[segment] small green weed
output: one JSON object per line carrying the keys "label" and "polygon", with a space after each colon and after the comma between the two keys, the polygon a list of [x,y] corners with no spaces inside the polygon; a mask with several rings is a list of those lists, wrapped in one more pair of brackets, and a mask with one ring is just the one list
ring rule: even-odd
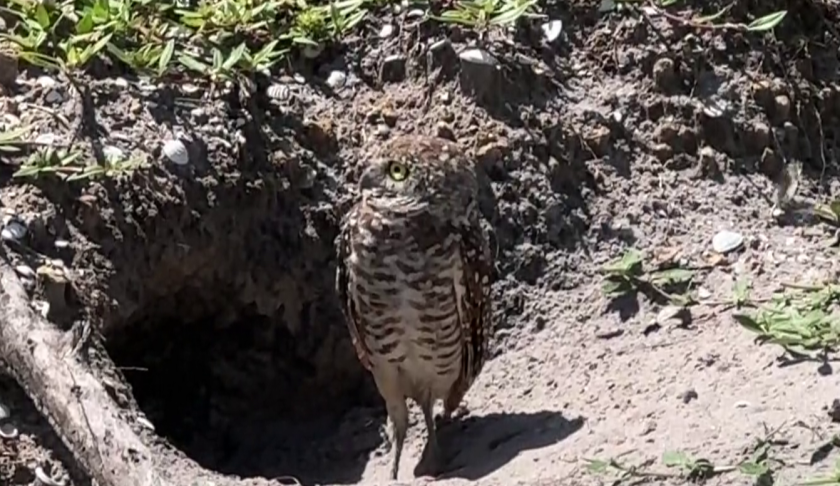
{"label": "small green weed", "polygon": [[18,178],[37,178],[52,175],[69,182],[73,181],[93,179],[101,177],[112,177],[129,173],[143,166],[140,162],[132,160],[107,160],[102,164],[78,164],[83,152],[59,148],[47,147],[47,148],[34,152],[27,160],[12,176]]}
{"label": "small green weed", "polygon": [[537,0],[461,0],[456,2],[453,9],[442,12],[440,16],[435,18],[442,22],[459,24],[474,28],[481,33],[491,27],[498,26],[505,26],[513,24],[520,18],[533,14],[533,9],[538,4]]}
{"label": "small green weed", "polygon": [[83,0],[52,2],[29,0],[10,0],[9,5],[0,9],[14,19],[9,30],[0,37],[17,45],[21,59],[33,65],[68,72],[88,66],[93,60],[106,58],[139,73],[159,77],[182,72],[192,72],[204,75],[215,81],[228,80],[241,73],[265,72],[281,60],[296,45],[323,47],[325,43],[339,40],[359,24],[368,13],[367,4],[373,0],[340,0],[318,5],[309,4],[306,0],[199,0],[187,6],[174,0]]}
{"label": "small green weed", "polygon": [[769,303],[752,312],[738,313],[734,315],[737,322],[747,329],[757,334],[760,342],[770,342],[781,346],[790,354],[800,358],[805,357],[816,359],[820,357],[825,358],[829,352],[835,352],[840,342],[840,320],[834,311],[840,298],[840,285],[810,286],[801,286],[787,285],[783,292],[774,294]]}
{"label": "small green weed", "polygon": [[734,3],[712,14],[690,18],[686,18],[669,13],[663,9],[677,5],[680,0],[661,0],[657,1],[635,0],[601,0],[599,11],[605,13],[616,11],[636,11],[640,8],[647,8],[673,21],[678,22],[690,27],[705,29],[724,29],[754,32],[758,32],[771,30],[780,24],[787,14],[786,10],[776,11],[762,16],[747,24],[739,23],[719,22],[731,8]]}
{"label": "small green weed", "polygon": [[29,133],[29,127],[24,127],[13,130],[0,132],[0,157],[5,153],[8,154],[15,153],[20,151],[20,146],[25,143],[24,137]]}
{"label": "small green weed", "polygon": [[639,480],[682,478],[693,482],[702,481],[723,474],[735,472],[752,479],[754,486],[772,486],[774,480],[773,476],[777,469],[785,466],[784,462],[772,457],[771,452],[775,444],[774,437],[783,427],[768,431],[765,426],[765,434],[749,450],[747,458],[734,465],[716,465],[704,458],[694,457],[682,451],[671,451],[664,453],[661,459],[662,465],[677,472],[656,471],[649,469],[655,461],[648,461],[639,465],[630,465],[619,462],[616,458],[606,460],[596,459],[586,459],[587,469],[594,474],[608,474],[613,473],[618,476],[612,484],[617,486]]}
{"label": "small green weed", "polygon": [[643,256],[638,250],[630,249],[619,259],[603,267],[602,271],[605,275],[602,290],[607,297],[616,298],[632,292],[639,292],[648,295],[652,294],[664,298],[672,304],[684,306],[692,304],[693,298],[684,290],[692,281],[695,274],[693,270],[678,268],[657,269],[649,272],[644,269]]}

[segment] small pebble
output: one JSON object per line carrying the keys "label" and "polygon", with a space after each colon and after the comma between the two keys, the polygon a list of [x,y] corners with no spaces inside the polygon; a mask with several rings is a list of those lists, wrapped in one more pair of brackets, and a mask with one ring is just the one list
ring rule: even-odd
{"label": "small pebble", "polygon": [[323,49],[320,45],[316,46],[306,44],[303,49],[302,52],[305,57],[309,59],[313,59],[319,56]]}
{"label": "small pebble", "polygon": [[57,85],[57,81],[53,78],[49,76],[41,76],[36,79],[36,84],[42,88],[46,89],[55,87]]}
{"label": "small pebble", "polygon": [[59,103],[63,101],[63,95],[57,90],[50,90],[45,97],[46,102],[51,104],[55,104]]}
{"label": "small pebble", "polygon": [[661,309],[657,315],[656,320],[658,324],[662,325],[675,318],[681,312],[683,308],[679,306],[671,305],[667,305]]}
{"label": "small pebble", "polygon": [[103,154],[106,159],[110,162],[114,162],[119,161],[124,159],[124,152],[119,148],[115,146],[109,146],[111,145],[103,147]]}
{"label": "small pebble", "polygon": [[742,235],[732,231],[725,230],[719,232],[713,237],[712,244],[713,250],[718,253],[723,254],[730,252],[739,248],[743,245],[744,239]]}
{"label": "small pebble", "polygon": [[54,145],[57,140],[57,136],[52,133],[44,133],[38,135],[35,139],[35,144],[48,145]]}
{"label": "small pebble", "polygon": [[698,393],[693,389],[688,389],[678,395],[678,398],[684,402],[682,403],[688,403],[695,399],[699,398]]}
{"label": "small pebble", "polygon": [[346,74],[341,71],[335,70],[330,73],[326,81],[327,85],[334,89],[338,89],[345,85],[346,79]]}
{"label": "small pebble", "polygon": [[189,154],[183,142],[173,139],[165,142],[163,148],[163,152],[169,160],[178,165],[185,165],[189,163]]}
{"label": "small pebble", "polygon": [[54,246],[59,249],[64,249],[70,247],[70,242],[67,240],[59,239],[54,242]]}
{"label": "small pebble", "polygon": [[450,46],[450,43],[448,39],[443,39],[435,42],[430,45],[429,48],[430,51],[437,51],[448,46]]}
{"label": "small pebble", "polygon": [[746,408],[750,406],[750,403],[746,401],[739,401],[734,404],[735,408]]}
{"label": "small pebble", "polygon": [[0,420],[4,420],[10,417],[10,411],[8,407],[2,403],[0,403]]}

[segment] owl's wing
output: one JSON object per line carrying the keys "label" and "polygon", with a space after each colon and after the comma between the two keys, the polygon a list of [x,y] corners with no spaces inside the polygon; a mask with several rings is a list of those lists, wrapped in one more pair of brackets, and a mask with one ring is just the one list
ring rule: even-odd
{"label": "owl's wing", "polygon": [[354,348],[361,363],[366,369],[371,370],[370,353],[365,344],[365,324],[359,312],[353,293],[350,273],[347,264],[347,260],[350,256],[350,247],[351,239],[355,230],[356,208],[354,208],[347,216],[341,227],[337,242],[337,254],[336,289],[340,300],[341,306]]}
{"label": "owl's wing", "polygon": [[465,291],[459,306],[462,330],[462,362],[461,375],[446,400],[446,409],[454,410],[481,371],[488,354],[488,344],[492,334],[490,288],[493,266],[488,244],[479,224],[476,220],[472,225],[460,229],[461,241],[460,253],[464,277]]}

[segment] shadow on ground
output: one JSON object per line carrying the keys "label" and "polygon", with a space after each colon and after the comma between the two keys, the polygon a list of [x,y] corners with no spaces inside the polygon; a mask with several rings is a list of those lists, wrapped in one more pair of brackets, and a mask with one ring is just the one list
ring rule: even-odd
{"label": "shadow on ground", "polygon": [[522,452],[550,446],[569,437],[580,429],[585,421],[584,417],[577,417],[570,420],[564,417],[561,412],[543,411],[535,413],[495,413],[480,417],[470,417],[459,423],[441,429],[440,438],[442,446],[450,451],[447,472],[441,477],[478,480],[501,468]]}

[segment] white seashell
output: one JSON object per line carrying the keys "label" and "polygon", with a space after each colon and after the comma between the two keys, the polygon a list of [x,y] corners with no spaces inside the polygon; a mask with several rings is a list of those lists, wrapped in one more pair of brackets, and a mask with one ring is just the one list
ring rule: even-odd
{"label": "white seashell", "polygon": [[35,475],[37,480],[41,482],[43,486],[64,486],[64,483],[56,481],[48,475],[46,473],[41,466],[37,466],[35,470]]}
{"label": "white seashell", "polygon": [[30,267],[26,265],[19,265],[15,267],[15,270],[19,275],[27,277],[34,278],[36,274],[36,272]]}
{"label": "white seashell", "polygon": [[153,423],[144,417],[137,417],[136,421],[137,421],[138,424],[151,431],[155,430]]}
{"label": "white seashell", "polygon": [[267,88],[266,92],[269,98],[277,100],[287,100],[291,98],[291,88],[287,84],[281,83],[276,83],[271,85]]}
{"label": "white seashell", "polygon": [[347,77],[345,73],[341,71],[335,70],[330,73],[326,81],[327,85],[328,85],[333,89],[337,89],[342,87],[345,83]]}
{"label": "white seashell", "polygon": [[49,76],[41,76],[36,79],[36,84],[42,88],[46,89],[55,87],[58,83],[55,79]]}
{"label": "white seashell", "polygon": [[109,146],[111,145],[103,147],[103,154],[106,159],[111,162],[119,161],[124,159],[124,152],[119,148],[115,146]]}
{"label": "white seashell", "polygon": [[298,73],[294,73],[292,77],[295,82],[299,84],[305,84],[306,80],[305,77]]}
{"label": "white seashell", "polygon": [[70,242],[67,240],[59,239],[54,242],[54,246],[59,249],[62,249],[70,247]]}
{"label": "white seashell", "polygon": [[18,241],[22,239],[25,235],[27,231],[26,226],[16,221],[9,221],[4,228],[0,232],[0,236],[3,240],[8,241]]}
{"label": "white seashell", "polygon": [[185,165],[189,163],[189,154],[184,143],[179,140],[172,139],[165,142],[163,148],[163,153],[169,160],[178,165]]}
{"label": "white seashell", "polygon": [[561,34],[563,25],[561,20],[553,20],[540,25],[547,42],[550,43],[557,39]]}
{"label": "white seashell", "polygon": [[466,62],[491,66],[496,66],[499,64],[496,58],[488,52],[478,48],[470,48],[463,51],[459,54],[460,59]]}
{"label": "white seashell", "polygon": [[713,237],[712,244],[714,251],[721,254],[727,253],[739,248],[744,243],[744,238],[741,234],[731,231],[724,230],[719,232]]}
{"label": "white seashell", "polygon": [[10,410],[7,406],[2,403],[0,403],[0,420],[4,420],[10,417]]}
{"label": "white seashell", "polygon": [[113,80],[114,87],[115,86],[119,88],[124,89],[125,89],[129,87],[129,85],[128,81],[124,78],[117,78]]}
{"label": "white seashell", "polygon": [[15,425],[7,422],[8,423],[0,424],[0,438],[7,439],[13,439],[18,437],[19,431]]}
{"label": "white seashell", "polygon": [[378,36],[383,39],[390,37],[393,34],[394,30],[394,26],[391,24],[384,24],[380,30]]}

